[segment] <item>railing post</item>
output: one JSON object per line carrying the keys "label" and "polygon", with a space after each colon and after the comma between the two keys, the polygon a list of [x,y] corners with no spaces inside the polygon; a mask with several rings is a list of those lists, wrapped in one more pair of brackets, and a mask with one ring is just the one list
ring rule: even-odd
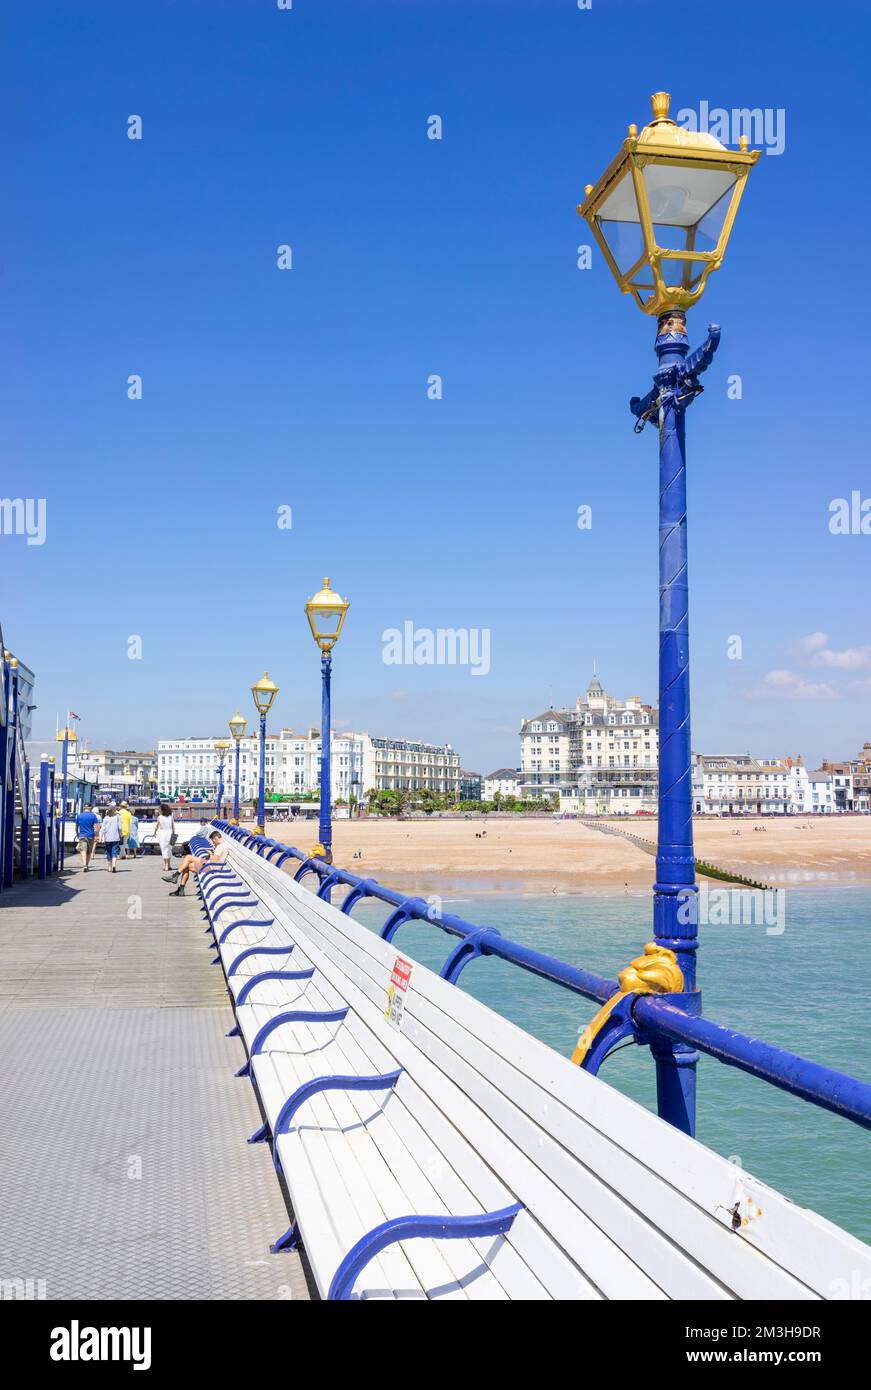
{"label": "railing post", "polygon": [[67,715],[67,725],[64,730],[62,761],[61,800],[61,808],[59,838],[58,861],[60,869],[63,870],[65,862],[65,832],[67,805],[69,732],[69,715]]}
{"label": "railing post", "polygon": [[49,858],[48,870],[51,875],[56,871],[58,860],[56,803],[56,766],[54,757],[49,757],[49,835],[48,839],[49,847]]}
{"label": "railing post", "polygon": [[13,882],[15,814],[15,796],[17,784],[17,753],[19,686],[19,673],[14,659],[11,674],[11,692],[7,706],[8,782],[5,792],[5,813],[3,821],[2,874],[4,887],[11,887]]}
{"label": "railing post", "polygon": [[[685,381],[684,365],[688,350],[685,314],[671,310],[659,317],[655,349],[659,364],[654,380],[659,422],[659,787],[656,880],[654,887],[654,931],[656,943],[675,952],[688,994],[696,990],[697,915],[692,822],[685,428],[685,409],[695,394]],[[696,1072],[697,1054],[691,1047],[661,1039],[652,1045],[657,1077],[657,1103],[660,1116],[691,1135],[695,1128]]]}
{"label": "railing post", "polygon": [[[2,683],[3,717],[0,726],[0,889],[5,885],[5,848],[6,836],[5,832],[8,810],[8,763],[9,741],[9,712],[10,704],[11,660],[3,650],[1,637],[0,640],[0,659],[3,671]],[[14,786],[13,788],[12,813],[14,818]]]}
{"label": "railing post", "polygon": [[331,746],[331,651],[325,649],[322,653],[322,741],[319,838],[324,850],[324,857],[327,863],[332,863],[331,781],[331,769],[330,764]]}
{"label": "railing post", "polygon": [[43,757],[40,762],[39,791],[39,815],[38,838],[38,876],[40,880],[45,879],[49,871],[48,864],[49,824],[49,795],[50,765],[47,757]]}
{"label": "railing post", "polygon": [[24,793],[22,804],[21,832],[20,847],[20,865],[22,878],[28,878],[31,872],[30,813],[30,765],[25,755],[23,762],[23,771]]}
{"label": "railing post", "polygon": [[266,713],[260,713],[260,751],[259,768],[260,774],[258,800],[257,831],[261,835],[265,833],[265,767],[266,745]]}

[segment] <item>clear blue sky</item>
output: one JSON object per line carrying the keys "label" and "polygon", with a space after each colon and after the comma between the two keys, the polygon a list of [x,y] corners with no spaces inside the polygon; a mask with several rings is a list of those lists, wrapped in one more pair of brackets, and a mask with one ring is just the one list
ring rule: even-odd
{"label": "clear blue sky", "polygon": [[[1,615],[7,644],[37,671],[37,736],[53,734],[55,711],[73,705],[93,745],[146,746],[165,736],[221,732],[237,705],[253,714],[248,687],[266,667],[282,688],[273,723],[302,727],[319,720],[318,658],[301,607],[326,573],[353,602],[333,674],[338,724],[453,743],[479,771],[518,761],[518,721],[585,688],[594,656],[607,690],[655,699],[657,639],[656,434],[634,435],[627,400],[650,385],[654,325],[618,292],[598,254],[590,272],[576,269],[576,246],[589,239],[574,204],[617,151],[629,121],[646,122],[652,90],[670,89],[674,107],[783,107],[787,146],[754,170],[725,263],[689,320],[694,343],[711,319],[723,324],[723,345],[689,418],[694,745],[703,751],[848,756],[871,734],[871,536],[831,536],[829,500],[871,490],[866,328],[868,14],[861,3],[696,3],[674,24],[648,3],[559,0],[299,0],[285,13],[270,0],[152,0],[148,4],[45,1],[5,7],[2,436],[5,494],[47,499],[46,544],[0,536]],[[491,672],[383,664],[382,631],[410,620],[418,626],[490,628]],[[444,399],[427,400],[427,376],[443,375]],[[293,271],[275,268],[280,243],[293,246]],[[127,377],[142,374],[143,400],[127,400]],[[578,505],[593,506],[593,530],[577,530]],[[429,115],[443,117],[443,140],[426,139]],[[726,380],[740,373],[744,398],[727,400]],[[726,658],[731,634],[743,638],[743,661]],[[143,140],[127,139],[129,115],[142,116]],[[277,528],[279,506],[293,507],[293,529]],[[142,660],[127,658],[129,635],[142,637]]]}

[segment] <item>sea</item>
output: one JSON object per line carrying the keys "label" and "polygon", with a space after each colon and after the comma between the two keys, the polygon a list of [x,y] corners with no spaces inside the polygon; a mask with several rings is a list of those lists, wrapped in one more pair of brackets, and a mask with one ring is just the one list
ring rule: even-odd
{"label": "sea", "polygon": [[[777,923],[718,925],[728,914],[714,914],[700,929],[698,976],[704,1014],[713,1020],[871,1082],[871,957],[871,887],[829,885],[780,888]],[[871,1132],[702,1054],[698,1069],[697,1138],[802,1206],[811,1208],[871,1243]],[[499,930],[505,936],[613,979],[652,937],[652,898],[649,892],[555,894],[546,897],[494,891],[486,884],[464,879],[453,894],[442,897],[442,910]],[[457,985],[564,1055],[571,1055],[580,1030],[599,1005],[498,959],[483,956],[467,965]],[[655,1069],[647,1048],[630,1043],[616,1050],[602,1063],[601,1079],[655,1112]],[[404,924],[394,940],[399,950],[438,971],[456,940],[432,922]],[[354,918],[377,931],[391,910],[370,900],[355,907]]]}

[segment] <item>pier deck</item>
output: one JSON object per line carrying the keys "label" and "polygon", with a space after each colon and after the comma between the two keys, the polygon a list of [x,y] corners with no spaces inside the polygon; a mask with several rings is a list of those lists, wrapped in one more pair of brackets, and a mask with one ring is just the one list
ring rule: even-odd
{"label": "pier deck", "polygon": [[238,1041],[224,1037],[232,1022],[221,969],[212,966],[196,897],[170,899],[158,857],[120,863],[113,877],[101,856],[86,876],[75,857],[61,876],[4,893],[0,924],[0,1280],[33,1280],[37,1297],[65,1298],[305,1299],[310,1296],[299,1255],[271,1256],[269,1246],[289,1220],[267,1146],[248,1146],[245,1139],[261,1122],[252,1084],[233,1076],[243,1057]]}

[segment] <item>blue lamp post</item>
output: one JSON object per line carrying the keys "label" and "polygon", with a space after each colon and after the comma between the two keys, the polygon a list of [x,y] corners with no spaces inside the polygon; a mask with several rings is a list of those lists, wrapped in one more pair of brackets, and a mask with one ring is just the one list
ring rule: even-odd
{"label": "blue lamp post", "polygon": [[258,807],[256,833],[263,836],[265,828],[265,767],[266,745],[266,718],[280,689],[268,678],[268,673],[264,673],[263,678],[252,686],[252,694],[260,719],[260,747]]}
{"label": "blue lamp post", "polygon": [[332,832],[330,775],[331,737],[331,669],[332,651],[341,633],[350,602],[331,589],[329,579],[325,577],[322,590],[307,601],[305,610],[313,636],[321,651],[322,691],[322,729],[321,754],[319,846],[317,851],[328,863],[332,863]]}
{"label": "blue lamp post", "polygon": [[235,743],[235,767],[233,824],[238,825],[240,813],[240,792],[239,788],[240,774],[240,744],[245,732],[247,722],[238,711],[229,721],[229,727]]}
{"label": "blue lamp post", "polygon": [[[2,841],[0,845],[0,862],[2,866],[2,884],[4,888],[12,886],[15,830],[15,794],[17,775],[17,754],[19,707],[19,678],[17,658],[10,656],[6,674],[8,678],[4,686],[4,694],[7,699],[7,719],[4,723],[3,774],[3,794],[5,801],[5,813],[2,819]],[[22,817],[26,816],[26,804],[22,804]],[[8,767],[8,790],[6,775]]]}
{"label": "blue lamp post", "polygon": [[221,739],[216,741],[215,748],[218,760],[217,767],[216,819],[221,819],[224,790],[224,770],[227,752],[230,744],[225,740]]}
{"label": "blue lamp post", "polygon": [[69,750],[70,742],[74,743],[78,740],[75,730],[66,726],[63,730],[59,731],[56,737],[63,746],[61,776],[61,805],[59,859],[59,867],[63,870],[65,858],[65,830],[67,807],[67,793]]}
{"label": "blue lamp post", "polygon": [[[681,129],[669,117],[670,95],[660,91],[651,98],[654,118],[639,134],[633,124],[618,156],[595,185],[587,185],[579,212],[586,219],[623,293],[631,293],[641,310],[657,318],[656,352],[659,363],[650,392],[629,402],[639,433],[649,420],[659,427],[659,814],[653,912],[655,946],[675,959],[682,976],[682,990],[669,996],[673,1003],[695,1014],[702,1009],[696,983],[697,915],[692,823],[685,427],[685,411],[702,389],[697,377],[709,367],[719,342],[720,328],[711,326],[703,346],[689,354],[685,312],[700,299],[710,274],[721,265],[749,171],[758,158],[742,136],[739,151],[728,150],[709,134]],[[659,1114],[688,1133],[694,1133],[697,1054],[690,1046],[660,1038],[650,1044],[656,1064]]]}

